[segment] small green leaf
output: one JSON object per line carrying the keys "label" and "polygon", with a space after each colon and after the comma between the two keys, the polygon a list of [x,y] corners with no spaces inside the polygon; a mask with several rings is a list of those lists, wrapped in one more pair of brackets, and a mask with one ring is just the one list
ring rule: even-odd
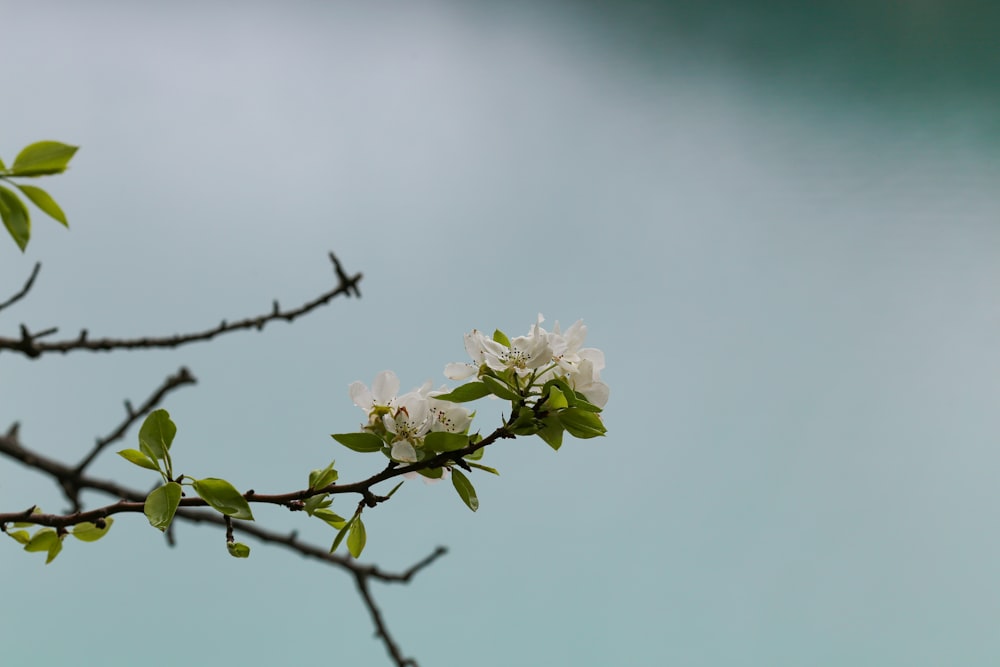
{"label": "small green leaf", "polygon": [[338,473],[333,467],[335,462],[331,462],[328,466],[322,469],[312,470],[309,475],[309,489],[320,489],[324,488],[338,479]]}
{"label": "small green leaf", "polygon": [[474,512],[478,510],[479,506],[479,502],[474,487],[466,476],[460,471],[456,469],[452,471],[452,480],[454,487],[465,504]]}
{"label": "small green leaf", "polygon": [[334,528],[339,530],[346,524],[346,520],[330,510],[326,509],[317,509],[312,515],[322,520]]}
{"label": "small green leaf", "polygon": [[343,527],[340,528],[330,549],[330,553],[334,553],[348,532],[357,518],[357,514],[354,517],[345,523]]}
{"label": "small green leaf", "polygon": [[55,174],[63,172],[79,147],[69,145],[54,141],[40,141],[32,144],[24,148],[17,156],[9,171],[9,175],[16,176],[34,176]]}
{"label": "small green leaf", "polygon": [[21,192],[41,210],[45,213],[68,228],[68,222],[64,213],[60,207],[48,193],[40,188],[28,185],[15,184]]}
{"label": "small green leaf", "polygon": [[305,501],[303,507],[304,511],[312,517],[316,511],[328,507],[332,504],[332,499],[330,499],[329,494],[313,495]]}
{"label": "small green leaf", "polygon": [[502,399],[506,400],[515,401],[520,400],[521,397],[506,384],[491,376],[484,376],[482,379],[483,384],[487,387],[490,393]]}
{"label": "small green leaf", "polygon": [[44,528],[35,533],[24,547],[24,551],[35,552],[48,552],[46,560],[46,564],[51,563],[62,550],[62,540],[53,528]]}
{"label": "small green leaf", "polygon": [[58,541],[58,536],[54,528],[42,528],[33,535],[24,547],[24,551],[35,552],[48,551],[54,541]]}
{"label": "small green leaf", "polygon": [[196,493],[212,507],[221,513],[236,519],[253,520],[253,516],[249,505],[236,488],[226,480],[215,478],[206,478],[192,482]]}
{"label": "small green leaf", "polygon": [[561,447],[564,429],[557,415],[551,415],[543,420],[543,427],[538,431],[537,435],[553,449],[557,450]]}
{"label": "small green leaf", "polygon": [[388,494],[386,494],[385,498],[387,499],[392,497],[401,486],[403,485],[404,481],[401,481],[396,484]]}
{"label": "small green leaf", "polygon": [[602,436],[606,433],[606,429],[597,414],[579,408],[568,408],[557,413],[560,422],[567,432],[578,438],[584,439]]}
{"label": "small green leaf", "polygon": [[227,548],[230,555],[236,558],[248,558],[250,554],[250,547],[244,544],[236,542],[227,543]]}
{"label": "small green leaf", "polygon": [[116,453],[128,461],[140,467],[159,472],[160,470],[156,462],[140,451],[133,449],[124,449]]}
{"label": "small green leaf", "polygon": [[140,446],[144,445],[152,454],[151,458],[158,459],[166,459],[170,447],[176,433],[176,426],[169,417],[169,413],[163,409],[158,409],[149,414],[144,421],[139,433]]}
{"label": "small green leaf", "polygon": [[20,249],[24,251],[29,241],[31,232],[30,217],[28,210],[18,196],[10,189],[0,186],[0,217],[8,231]]}
{"label": "small green leaf", "polygon": [[426,468],[415,471],[421,475],[429,479],[440,479],[443,475],[443,469],[440,467],[433,468]]}
{"label": "small green leaf", "polygon": [[509,339],[500,329],[496,329],[493,335],[493,340],[498,343],[510,349],[511,344]]}
{"label": "small green leaf", "polygon": [[93,542],[98,540],[105,536],[113,523],[113,518],[109,517],[104,519],[104,528],[98,528],[93,522],[86,522],[76,525],[72,531],[73,536],[82,541],[87,542]]}
{"label": "small green leaf", "polygon": [[490,473],[499,476],[500,473],[495,469],[491,467],[480,464],[474,462],[466,461],[467,464],[471,467],[479,469]]}
{"label": "small green leaf", "polygon": [[544,404],[546,409],[551,410],[555,410],[569,407],[569,404],[565,394],[557,387],[554,386],[549,388],[547,396],[548,396],[546,403]]}
{"label": "small green leaf", "polygon": [[6,167],[2,159],[0,159],[0,172],[6,171]]}
{"label": "small green leaf", "polygon": [[25,530],[15,530],[13,531],[5,531],[9,536],[17,541],[23,545],[29,543],[30,539],[29,533]]}
{"label": "small green leaf", "polygon": [[449,393],[433,396],[434,399],[460,403],[472,401],[489,395],[493,392],[482,382],[470,382],[458,387]]}
{"label": "small green leaf", "polygon": [[363,432],[358,433],[336,434],[330,434],[336,441],[348,448],[358,452],[367,453],[380,451],[385,444],[380,437],[372,433]]}
{"label": "small green leaf", "polygon": [[149,493],[145,501],[144,512],[152,526],[164,531],[168,528],[180,502],[182,491],[181,485],[175,482],[168,482]]}
{"label": "small green leaf", "polygon": [[571,406],[588,412],[598,413],[602,412],[603,409],[587,401],[584,395],[578,392],[573,392],[573,397],[571,398],[567,397],[570,402]]}
{"label": "small green leaf", "polygon": [[462,449],[469,445],[469,436],[465,434],[452,433],[446,432],[432,432],[425,435],[424,442],[425,447],[435,452],[453,451]]}
{"label": "small green leaf", "polygon": [[354,558],[359,558],[366,544],[366,533],[364,525],[360,517],[356,517],[351,526],[347,539],[348,550]]}

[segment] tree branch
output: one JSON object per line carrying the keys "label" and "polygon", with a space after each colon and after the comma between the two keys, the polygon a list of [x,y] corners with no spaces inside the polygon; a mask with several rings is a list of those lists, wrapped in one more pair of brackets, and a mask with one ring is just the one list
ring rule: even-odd
{"label": "tree branch", "polygon": [[0,311],[14,304],[27,295],[40,271],[41,265],[40,261],[36,263],[29,277],[21,290],[6,301],[0,304]]}
{"label": "tree branch", "polygon": [[[77,350],[98,351],[109,351],[125,349],[143,349],[172,348],[194,342],[210,340],[220,335],[246,329],[263,329],[266,324],[275,320],[285,320],[290,322],[341,295],[361,297],[358,286],[363,274],[347,275],[335,255],[331,252],[329,256],[338,280],[338,286],[296,308],[282,311],[278,302],[274,301],[272,310],[268,313],[230,323],[224,320],[216,327],[203,331],[164,337],[148,337],[128,339],[103,338],[90,340],[86,329],[82,330],[76,339],[48,343],[40,340],[57,332],[57,327],[33,333],[24,325],[20,325],[20,338],[0,337],[0,351],[7,350],[20,353],[30,358],[36,358],[46,353],[55,352],[66,353]],[[23,294],[15,295],[15,300],[21,298]]]}
{"label": "tree branch", "polygon": [[[0,436],[0,453],[47,474],[54,478],[63,489],[81,490],[94,489],[122,499],[115,503],[85,511],[77,510],[67,514],[34,513],[35,507],[19,512],[0,513],[0,527],[9,522],[29,521],[34,524],[62,529],[84,522],[91,522],[117,514],[128,513],[143,513],[146,494],[107,481],[84,476],[78,470],[29,450],[20,443],[18,436],[18,424],[15,423],[5,436]],[[318,495],[357,494],[363,496],[359,506],[374,507],[389,498],[373,493],[371,488],[380,482],[412,472],[457,463],[464,457],[501,439],[515,437],[503,425],[485,438],[462,449],[441,453],[427,460],[402,466],[392,462],[379,473],[358,482],[347,484],[334,483],[319,489],[308,488],[280,494],[259,494],[252,490],[245,492],[242,497],[249,503],[281,505],[293,510],[301,510],[303,501]],[[179,508],[207,507],[208,503],[200,497],[181,497]],[[240,521],[241,526],[250,525]]]}
{"label": "tree branch", "polygon": [[390,657],[398,667],[418,667],[417,662],[411,658],[404,657],[398,645],[390,634],[382,616],[381,611],[371,595],[368,584],[368,577],[355,573],[355,580],[359,593],[369,611],[376,630],[375,635],[382,640]]}

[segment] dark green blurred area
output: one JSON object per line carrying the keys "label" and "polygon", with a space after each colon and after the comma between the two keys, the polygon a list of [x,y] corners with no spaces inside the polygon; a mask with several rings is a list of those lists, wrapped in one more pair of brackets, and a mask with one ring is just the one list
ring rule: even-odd
{"label": "dark green blurred area", "polygon": [[615,3],[591,2],[561,4],[561,11],[579,13],[591,30],[601,33],[623,57],[652,69],[670,66],[719,68],[748,81],[794,87],[803,93],[827,93],[859,101],[904,106],[921,101],[931,104],[963,100],[975,104],[996,101],[1000,87],[1000,45],[996,36],[1000,25],[1000,4],[916,0],[889,2],[643,2],[627,0]]}

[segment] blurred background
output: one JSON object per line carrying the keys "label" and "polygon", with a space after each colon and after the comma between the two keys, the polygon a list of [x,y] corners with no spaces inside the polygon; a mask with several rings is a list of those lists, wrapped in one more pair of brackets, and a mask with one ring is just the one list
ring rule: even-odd
{"label": "blurred background", "polygon": [[[363,417],[347,396],[348,384],[392,368],[408,391],[465,357],[461,334],[473,328],[524,334],[539,312],[565,325],[584,317],[589,343],[607,353],[608,438],[568,442],[556,453],[535,438],[502,443],[485,457],[503,476],[474,475],[482,508],[471,514],[448,485],[405,484],[391,502],[365,515],[369,538],[364,559],[401,571],[443,543],[451,552],[407,586],[376,586],[374,592],[402,649],[425,665],[841,666],[992,665],[1000,655],[1000,494],[997,490],[1000,369],[1000,228],[997,9],[961,2],[271,2],[62,2],[0,4],[3,50],[0,155],[8,161],[30,141],[55,139],[83,146],[68,173],[43,183],[69,214],[70,232],[38,213],[27,254],[0,241],[2,299],[18,290],[36,260],[45,265],[29,299],[0,314],[0,331],[15,336],[19,325],[121,337],[190,331],[308,300],[333,285],[327,250],[364,275],[361,300],[340,300],[296,323],[165,352],[48,356],[36,361],[0,354],[0,429],[18,420],[25,445],[73,461],[121,420],[126,397],[137,404],[182,364],[200,379],[165,403],[178,427],[175,468],[269,493],[302,488],[308,472],[336,458],[343,481],[364,478],[383,464],[335,445],[328,434],[355,429]],[[4,664],[308,664],[389,665],[349,576],[256,542],[248,562],[229,558],[219,529],[180,525],[174,550],[139,516],[122,516],[101,543],[69,542],[55,563],[0,542],[5,602],[0,608]],[[42,477],[0,460],[0,509],[64,510],[64,500]],[[284,511],[260,509],[258,521],[326,545],[334,534]],[[109,452],[92,471],[143,488],[154,480]],[[482,402],[478,424],[490,431],[501,406]]]}

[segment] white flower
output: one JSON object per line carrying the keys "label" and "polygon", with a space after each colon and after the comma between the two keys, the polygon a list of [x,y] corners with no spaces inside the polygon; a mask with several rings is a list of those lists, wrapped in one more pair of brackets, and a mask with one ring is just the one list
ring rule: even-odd
{"label": "white flower", "polygon": [[605,406],[609,397],[609,387],[600,378],[600,372],[605,366],[604,353],[596,348],[587,348],[580,351],[580,359],[577,372],[567,376],[567,381],[574,390],[584,395],[589,402],[601,408]]}
{"label": "white flower", "polygon": [[442,431],[452,433],[465,433],[471,424],[473,413],[459,404],[448,401],[434,399],[434,394],[443,394],[447,391],[440,391],[430,394],[430,431]]}
{"label": "white flower", "polygon": [[371,424],[379,415],[394,407],[400,384],[398,377],[391,371],[383,371],[376,376],[373,382],[371,390],[360,381],[353,382],[349,388],[350,396],[355,405],[365,411]]}
{"label": "white flower", "polygon": [[477,375],[480,368],[485,362],[484,352],[482,342],[485,338],[482,333],[475,329],[471,332],[464,335],[465,347],[467,352],[472,360],[472,363],[450,363],[446,365],[444,373],[447,378],[454,380],[462,380]]}
{"label": "white flower", "polygon": [[482,337],[481,342],[486,364],[495,371],[504,371],[512,368],[519,376],[525,376],[548,363],[552,360],[552,351],[545,333],[536,323],[527,336],[518,337],[511,340],[509,348],[495,341]]}
{"label": "white flower", "polygon": [[396,407],[389,413],[382,416],[383,423],[387,431],[394,435],[391,453],[393,459],[404,462],[414,462],[418,460],[416,447],[421,445],[423,436],[429,431],[431,423],[430,400],[418,390],[406,394],[396,399]]}
{"label": "white flower", "polygon": [[[582,320],[578,320],[566,330],[565,335],[561,332],[558,320],[555,324],[553,331],[547,334],[548,341],[553,351],[553,359],[562,369],[568,373],[576,372],[581,359],[580,352],[587,332],[587,328]],[[539,324],[543,316],[539,315]]]}

